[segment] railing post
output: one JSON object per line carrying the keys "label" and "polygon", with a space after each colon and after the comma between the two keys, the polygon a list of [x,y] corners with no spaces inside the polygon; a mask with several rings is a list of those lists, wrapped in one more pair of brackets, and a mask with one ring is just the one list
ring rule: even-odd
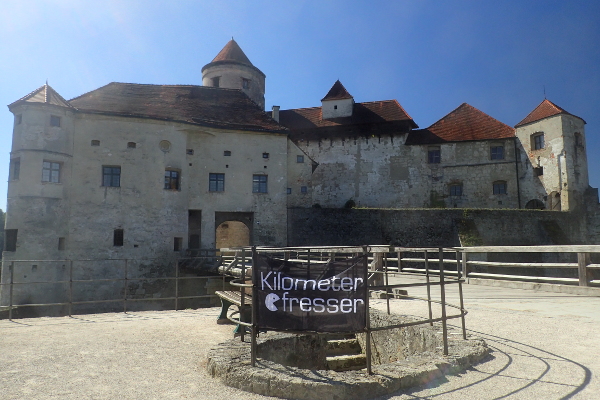
{"label": "railing post", "polygon": [[428,252],[425,248],[424,255],[425,262],[426,284],[427,294],[428,308],[429,322],[430,326],[433,326],[432,317],[433,319],[432,312],[431,291],[430,279],[429,268]]}
{"label": "railing post", "polygon": [[367,368],[367,374],[372,376],[371,353],[371,337],[370,322],[369,303],[370,293],[369,295],[368,270],[368,257],[367,246],[363,246],[363,267],[365,271],[364,280],[366,287],[365,307],[366,311],[365,329],[366,337],[366,347],[365,352]]}
{"label": "railing post", "polygon": [[463,251],[462,254],[462,274],[465,279],[465,281],[468,275],[468,253]]}
{"label": "railing post", "polygon": [[[242,274],[241,279],[242,286],[240,287],[241,293],[240,309],[239,321],[244,323],[245,307],[245,299],[246,289],[243,285],[245,284],[246,272],[246,261],[245,250],[246,249],[242,248],[242,263],[241,270]],[[245,336],[245,325],[238,324],[238,329],[240,329],[240,337],[242,342],[244,342]]]}
{"label": "railing post", "polygon": [[439,267],[440,285],[441,295],[442,317],[443,345],[443,355],[448,355],[448,346],[447,327],[446,314],[445,291],[445,278],[444,273],[443,252],[443,248],[439,248]]}
{"label": "railing post", "polygon": [[9,297],[9,321],[12,321],[13,299],[13,293],[14,273],[14,262],[15,261],[11,262],[10,271],[10,276]]}
{"label": "railing post", "polygon": [[[464,311],[464,304],[462,287],[462,283],[460,267],[460,262],[459,258],[461,254],[461,252],[457,250],[456,252],[457,270],[458,284],[460,303],[461,319],[461,323],[463,339],[466,340],[466,329]],[[467,254],[466,253],[462,253],[463,257]]]}
{"label": "railing post", "polygon": [[175,263],[175,311],[179,310],[178,309],[178,298],[179,278],[179,260],[180,259],[176,258]]}
{"label": "railing post", "polygon": [[400,250],[398,253],[397,251],[398,265],[398,272],[402,272],[402,260],[401,262],[402,257],[402,253]]}
{"label": "railing post", "polygon": [[69,317],[72,317],[72,313],[73,293],[73,260],[66,260],[68,261],[70,265],[69,280]]}
{"label": "railing post", "polygon": [[578,266],[579,286],[589,286],[590,277],[589,270],[587,267],[591,262],[590,253],[578,253]]}
{"label": "railing post", "polygon": [[123,301],[124,313],[127,313],[127,301],[128,281],[128,264],[127,259],[125,259],[124,272],[124,294]]}

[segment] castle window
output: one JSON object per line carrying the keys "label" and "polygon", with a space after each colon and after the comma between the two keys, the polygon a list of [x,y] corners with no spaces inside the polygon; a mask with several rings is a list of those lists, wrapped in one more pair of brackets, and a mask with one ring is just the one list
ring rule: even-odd
{"label": "castle window", "polygon": [[441,151],[439,147],[430,147],[428,150],[428,163],[433,164],[440,163],[441,161]]}
{"label": "castle window", "polygon": [[453,184],[449,186],[450,192],[450,196],[462,196],[462,184]]}
{"label": "castle window", "polygon": [[220,192],[224,191],[224,182],[225,174],[221,173],[210,173],[209,176],[209,191],[212,192]]}
{"label": "castle window", "polygon": [[134,142],[128,142],[127,144],[127,148],[136,148],[137,144]]}
{"label": "castle window", "polygon": [[250,89],[251,85],[251,81],[250,79],[242,78],[242,85],[243,89]]}
{"label": "castle window", "polygon": [[60,127],[61,125],[61,117],[52,115],[50,117],[50,126],[55,127]]}
{"label": "castle window", "polygon": [[43,164],[42,182],[60,183],[60,170],[61,164],[56,162],[44,161]]}
{"label": "castle window", "polygon": [[183,247],[183,238],[181,237],[174,237],[174,251],[181,251]]}
{"label": "castle window", "polygon": [[291,188],[287,188],[287,193],[288,195],[292,193],[292,189]]}
{"label": "castle window", "polygon": [[186,149],[186,154],[189,155],[194,155],[194,150],[192,149]]}
{"label": "castle window", "polygon": [[503,195],[507,194],[507,185],[506,181],[497,181],[493,183],[493,194],[496,195]]}
{"label": "castle window", "polygon": [[22,114],[19,114],[15,116],[15,123],[16,125],[20,125],[22,122]]}
{"label": "castle window", "polygon": [[263,159],[268,159],[269,157],[269,153],[265,153],[267,152],[263,153],[262,154]]}
{"label": "castle window", "polygon": [[121,247],[124,243],[124,230],[122,229],[115,229],[113,233],[113,246]]}
{"label": "castle window", "polygon": [[165,172],[164,189],[169,190],[180,190],[180,174],[178,170],[165,170]]}
{"label": "castle window", "polygon": [[268,191],[268,187],[267,185],[268,181],[268,176],[266,175],[253,175],[253,193],[267,193]]}
{"label": "castle window", "polygon": [[224,151],[224,156],[231,156],[231,151],[227,150]]}
{"label": "castle window", "polygon": [[59,251],[65,250],[65,238],[63,237],[59,237],[58,242],[58,250],[61,250]]}
{"label": "castle window", "polygon": [[102,171],[103,169],[103,180],[102,186],[111,187],[120,187],[120,183],[121,167],[117,166],[103,166]]}
{"label": "castle window", "polygon": [[297,163],[304,163],[304,156],[302,155],[297,155]]}
{"label": "castle window", "polygon": [[17,237],[18,230],[16,229],[5,229],[4,241],[4,251],[10,251],[12,252],[16,251]]}
{"label": "castle window", "polygon": [[337,105],[334,105],[334,109],[337,110]]}
{"label": "castle window", "polygon": [[544,133],[537,133],[532,135],[532,148],[535,150],[545,149],[545,144]]}
{"label": "castle window", "polygon": [[10,160],[9,171],[10,179],[13,180],[17,180],[19,179],[20,171],[20,158],[15,158]]}
{"label": "castle window", "polygon": [[308,193],[308,189],[307,186],[301,186],[301,193],[305,194]]}
{"label": "castle window", "polygon": [[491,160],[503,160],[504,158],[504,147],[502,146],[491,146],[490,149]]}
{"label": "castle window", "polygon": [[91,140],[91,146],[100,146],[100,141],[98,140]]}
{"label": "castle window", "polygon": [[211,78],[213,88],[214,87],[219,87],[220,81],[220,77],[213,77],[214,78]]}

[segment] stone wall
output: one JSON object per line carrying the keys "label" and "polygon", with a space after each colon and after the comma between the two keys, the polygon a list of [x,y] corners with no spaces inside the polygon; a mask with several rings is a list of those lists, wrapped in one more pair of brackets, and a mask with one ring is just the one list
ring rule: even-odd
{"label": "stone wall", "polygon": [[462,240],[464,245],[540,245],[563,244],[599,244],[598,237],[591,237],[587,232],[593,229],[587,227],[585,214],[531,210],[448,209],[444,210],[430,209],[403,209],[395,210],[373,209],[341,209],[296,208],[288,210],[288,245],[293,246],[318,245],[342,245],[387,244],[407,247],[430,246],[460,246]]}

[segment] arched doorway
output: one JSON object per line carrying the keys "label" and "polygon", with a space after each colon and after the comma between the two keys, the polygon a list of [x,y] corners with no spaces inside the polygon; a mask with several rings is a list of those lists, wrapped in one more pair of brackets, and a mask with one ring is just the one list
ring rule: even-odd
{"label": "arched doorway", "polygon": [[526,205],[525,206],[526,209],[536,209],[541,210],[545,209],[545,205],[544,204],[541,200],[537,199],[533,199],[529,201],[528,201]]}
{"label": "arched doorway", "polygon": [[224,248],[239,247],[250,246],[250,230],[243,222],[231,220],[233,221],[226,221],[217,226],[216,231],[216,249]]}

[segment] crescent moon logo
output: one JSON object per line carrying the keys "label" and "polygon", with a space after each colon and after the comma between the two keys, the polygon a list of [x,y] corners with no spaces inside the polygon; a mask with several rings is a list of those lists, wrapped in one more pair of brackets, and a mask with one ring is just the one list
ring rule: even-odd
{"label": "crescent moon logo", "polygon": [[277,301],[281,299],[280,298],[277,294],[271,293],[266,296],[265,300],[265,304],[266,308],[270,311],[276,311],[279,309],[273,304]]}

